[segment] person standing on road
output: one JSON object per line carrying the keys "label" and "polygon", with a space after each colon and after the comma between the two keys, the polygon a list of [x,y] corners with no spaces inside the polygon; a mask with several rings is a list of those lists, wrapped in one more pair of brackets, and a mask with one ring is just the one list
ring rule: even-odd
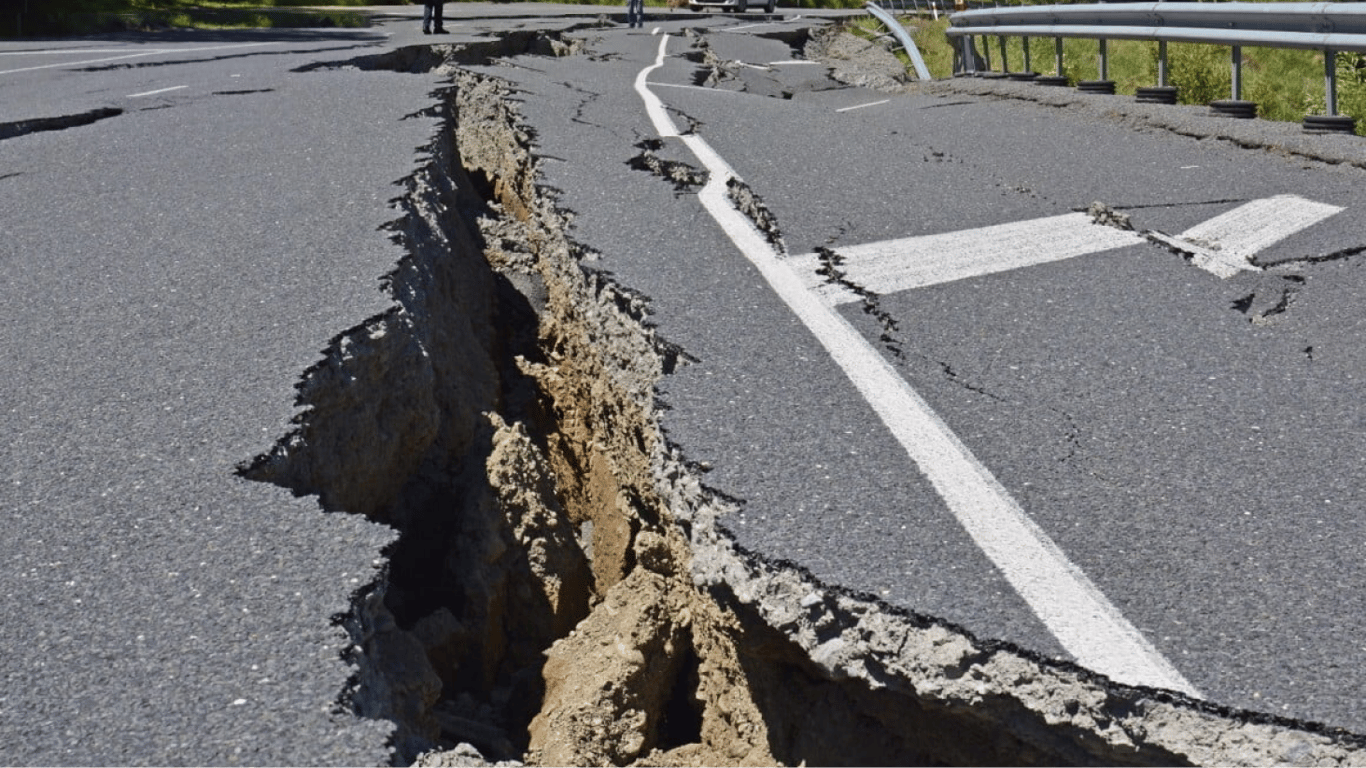
{"label": "person standing on road", "polygon": [[443,10],[444,0],[424,0],[424,9],[422,30],[424,34],[446,34],[443,24]]}
{"label": "person standing on road", "polygon": [[643,14],[644,0],[627,0],[627,6],[628,28],[643,27]]}

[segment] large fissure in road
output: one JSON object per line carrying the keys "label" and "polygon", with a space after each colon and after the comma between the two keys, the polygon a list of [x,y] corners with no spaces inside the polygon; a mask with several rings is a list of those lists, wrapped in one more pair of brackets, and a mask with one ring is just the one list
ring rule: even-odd
{"label": "large fissure in road", "polygon": [[300,382],[298,428],[241,472],[319,498],[325,508],[386,522],[401,532],[379,580],[356,593],[352,614],[338,617],[355,639],[348,656],[357,673],[337,703],[361,716],[392,721],[395,763],[453,764],[474,759],[571,764],[1261,763],[1360,762],[1364,758],[1352,738],[1258,715],[1227,712],[1170,694],[1118,686],[1073,666],[1041,659],[1008,645],[980,641],[956,627],[820,583],[795,564],[772,562],[739,549],[715,524],[738,503],[706,489],[679,447],[668,444],[656,419],[656,385],[683,353],[656,336],[643,298],[582,265],[585,248],[566,237],[567,216],[538,182],[537,160],[503,83],[457,69],[458,47],[391,56],[395,69],[423,60],[451,75],[434,110],[441,125],[419,170],[404,181],[392,234],[408,254],[386,279],[392,309],[340,334]]}

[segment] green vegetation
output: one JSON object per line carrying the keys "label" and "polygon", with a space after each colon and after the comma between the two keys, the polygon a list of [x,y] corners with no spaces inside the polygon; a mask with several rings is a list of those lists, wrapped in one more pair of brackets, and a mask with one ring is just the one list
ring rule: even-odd
{"label": "green vegetation", "polygon": [[[1243,52],[1243,98],[1257,103],[1259,118],[1298,123],[1305,115],[1326,113],[1323,52],[1309,50],[1244,47]],[[1231,49],[1223,46],[1172,43],[1168,48],[1169,84],[1177,86],[1180,103],[1200,105],[1232,97]],[[1112,40],[1107,46],[1108,78],[1116,83],[1116,93],[1131,95],[1140,87],[1158,84],[1158,46],[1157,42]],[[1358,132],[1366,136],[1366,55],[1338,53],[1336,63],[1338,78],[1338,112],[1358,118]],[[945,34],[949,22],[943,17],[936,21],[924,17],[903,19],[934,78],[951,77],[953,68],[953,51]],[[1062,74],[1072,82],[1099,79],[1097,41],[1067,38],[1064,42]],[[1030,69],[1047,74],[1054,74],[1055,56],[1053,39],[1034,38],[1030,42]],[[1011,71],[1024,70],[1024,49],[1022,38],[1006,38],[1005,56]],[[982,45],[989,42],[991,69],[1003,71],[1000,38],[976,41],[978,52],[987,55]],[[852,28],[857,34],[876,35],[879,25],[874,19],[856,21]]]}
{"label": "green vegetation", "polygon": [[200,28],[361,27],[369,24],[365,14],[342,10],[312,10],[302,6],[361,6],[369,3],[365,0],[29,0],[26,13],[0,16],[0,36],[80,34],[131,29]]}

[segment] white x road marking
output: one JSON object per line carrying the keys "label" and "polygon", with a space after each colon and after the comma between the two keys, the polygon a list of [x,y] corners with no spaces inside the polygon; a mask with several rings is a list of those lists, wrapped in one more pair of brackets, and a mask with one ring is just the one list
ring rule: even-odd
{"label": "white x road marking", "polygon": [[737,175],[696,132],[681,136],[658,97],[649,89],[648,74],[663,65],[669,37],[662,38],[655,63],[639,72],[634,84],[660,137],[682,140],[709,172],[709,180],[699,193],[699,202],[837,363],[942,498],[964,528],[1065,649],[1083,665],[1123,683],[1176,690],[1198,698],[1201,694],[1147,641],[1029,517],[1007,491],[879,353],[833,307],[815,293],[727,197],[727,182]]}
{"label": "white x road marking", "polygon": [[[1140,233],[1095,225],[1085,212],[974,229],[852,246],[837,250],[846,279],[880,295],[1108,251],[1141,243],[1151,238],[1192,255],[1192,263],[1224,279],[1242,271],[1259,271],[1250,261],[1256,254],[1297,232],[1340,212],[1342,208],[1288,195],[1249,202],[1173,237],[1156,232]],[[835,305],[861,300],[857,294],[842,285],[830,283],[815,272],[821,267],[816,253],[793,257],[788,261],[806,280],[807,286]]]}

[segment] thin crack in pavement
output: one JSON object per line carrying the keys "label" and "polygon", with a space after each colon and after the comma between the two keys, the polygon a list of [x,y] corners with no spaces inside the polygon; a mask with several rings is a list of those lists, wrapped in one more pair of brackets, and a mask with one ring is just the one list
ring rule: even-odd
{"label": "thin crack in pavement", "polygon": [[124,109],[105,107],[71,115],[46,118],[40,118],[4,123],[0,123],[0,141],[39,132],[64,130],[88,125],[124,114]]}

